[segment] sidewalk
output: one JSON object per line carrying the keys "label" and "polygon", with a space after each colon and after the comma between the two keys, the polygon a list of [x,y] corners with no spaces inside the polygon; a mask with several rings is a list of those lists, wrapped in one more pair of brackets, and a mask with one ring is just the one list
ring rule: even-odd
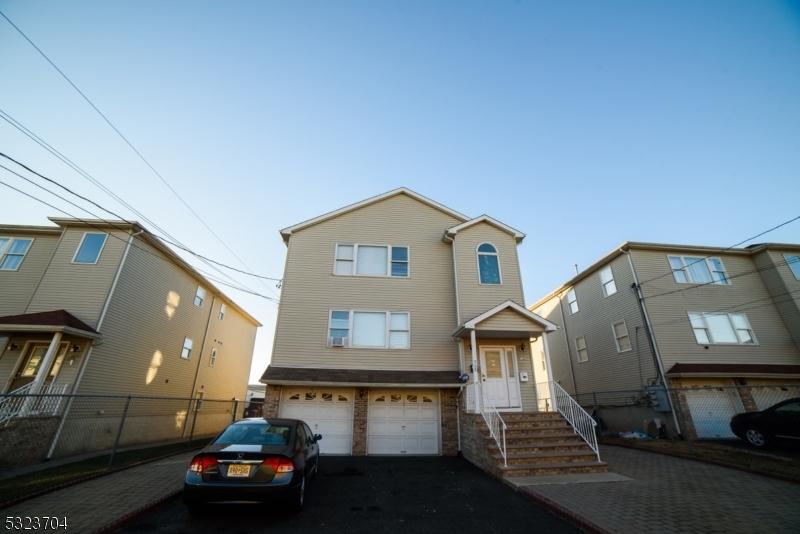
{"label": "sidewalk", "polygon": [[616,482],[526,486],[519,491],[538,494],[611,533],[700,533],[751,534],[755,532],[800,533],[800,485],[722,467],[646,452],[611,446],[600,446],[602,460],[609,463],[609,470],[634,480]]}
{"label": "sidewalk", "polygon": [[153,502],[180,491],[183,485],[184,475],[192,458],[198,451],[191,451],[75,485],[24,502],[1,511],[3,517],[34,517],[57,516],[62,520],[66,517],[67,531],[77,533],[91,533]]}

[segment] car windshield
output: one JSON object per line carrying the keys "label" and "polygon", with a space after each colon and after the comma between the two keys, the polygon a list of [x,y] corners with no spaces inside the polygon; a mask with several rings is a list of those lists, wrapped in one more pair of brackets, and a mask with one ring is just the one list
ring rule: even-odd
{"label": "car windshield", "polygon": [[287,445],[290,432],[290,426],[275,426],[267,424],[237,424],[229,426],[213,443],[247,444],[270,445]]}

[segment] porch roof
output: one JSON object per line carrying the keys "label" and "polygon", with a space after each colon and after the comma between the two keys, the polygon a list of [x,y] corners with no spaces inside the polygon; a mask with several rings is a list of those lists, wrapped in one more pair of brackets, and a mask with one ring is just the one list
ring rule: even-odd
{"label": "porch roof", "polygon": [[666,377],[697,377],[742,378],[753,377],[800,378],[800,365],[782,364],[720,364],[698,363],[676,363],[666,373]]}
{"label": "porch roof", "polygon": [[[553,323],[530,311],[511,300],[507,300],[497,306],[458,326],[451,335],[454,340],[470,337],[470,331],[475,330],[477,337],[490,338],[526,338],[537,337],[544,333],[556,331],[558,327]],[[496,318],[505,312],[506,316],[510,312],[515,315],[515,321],[493,321],[492,318]]]}
{"label": "porch roof", "polygon": [[100,340],[103,336],[96,330],[65,310],[50,311],[18,315],[0,317],[0,332],[59,332],[89,339]]}
{"label": "porch roof", "polygon": [[464,385],[457,370],[449,371],[413,371],[391,370],[351,369],[329,369],[277,367],[270,365],[260,379],[261,383],[276,385],[374,387],[439,388],[451,388],[460,387]]}

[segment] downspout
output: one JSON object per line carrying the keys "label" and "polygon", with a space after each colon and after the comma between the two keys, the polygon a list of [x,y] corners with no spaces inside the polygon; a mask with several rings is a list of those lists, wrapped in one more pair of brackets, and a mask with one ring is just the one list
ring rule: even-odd
{"label": "downspout", "polygon": [[[200,368],[207,340],[208,333],[210,328],[210,324],[213,314],[214,306],[217,296],[214,294],[210,308],[205,331],[198,358],[198,362],[195,376],[192,388],[190,391],[189,399],[194,399],[195,393],[199,377]],[[189,408],[187,408],[187,416],[184,422],[188,423],[188,415],[191,411],[192,400],[189,400]],[[182,437],[185,437],[186,429],[187,425],[185,423],[182,435]]]}
{"label": "downspout", "polygon": [[[627,256],[630,268],[634,279],[634,283],[632,287],[635,291],[641,314],[644,320],[646,333],[648,338],[662,385],[666,388],[668,387],[659,351],[658,351],[649,317],[641,290],[632,260],[631,256],[628,251],[621,249],[619,251]],[[677,432],[681,435],[681,430],[670,395],[667,395],[668,400]]]}
{"label": "downspout", "polygon": [[[445,232],[445,241],[451,243],[451,247],[453,260],[454,278],[454,284],[456,304],[457,328],[461,323],[460,296],[459,292],[456,244],[454,239],[447,237]],[[460,386],[456,399],[457,433],[457,453],[461,456],[460,404],[459,404],[460,398],[464,390],[464,386]],[[460,375],[464,373],[463,340],[459,338],[458,345],[459,371]]]}
{"label": "downspout", "polygon": [[[115,275],[99,317],[95,329],[99,332],[110,304],[111,299],[121,274],[122,269],[128,254],[134,238],[145,231],[141,230],[138,232],[129,234],[125,249],[118,265]],[[60,422],[46,456],[45,461],[49,461],[54,451],[71,407],[74,397],[71,396],[67,405],[64,410]],[[92,342],[87,349],[71,391],[70,396],[75,394],[81,381],[94,347],[94,342]]]}
{"label": "downspout", "polygon": [[568,334],[567,323],[566,324],[563,308],[562,293],[558,293],[557,297],[559,301],[559,308],[565,335],[565,343],[567,347],[568,357],[570,368],[573,387],[576,396],[578,395],[578,391],[575,378],[574,367],[572,359],[571,346]]}

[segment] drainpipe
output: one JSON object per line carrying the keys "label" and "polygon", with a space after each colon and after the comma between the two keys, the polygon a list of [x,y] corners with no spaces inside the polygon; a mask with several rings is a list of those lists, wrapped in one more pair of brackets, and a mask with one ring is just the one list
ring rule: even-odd
{"label": "drainpipe", "polygon": [[[197,385],[199,378],[200,368],[205,347],[206,347],[207,338],[214,309],[214,305],[217,297],[216,294],[212,299],[206,327],[198,358],[198,362],[195,376],[192,388],[189,395],[190,399],[194,398]],[[188,423],[188,414],[191,410],[192,400],[189,400],[189,407],[187,410],[187,416],[186,420]],[[186,429],[186,425],[184,425],[183,433],[182,437],[185,437]]]}

